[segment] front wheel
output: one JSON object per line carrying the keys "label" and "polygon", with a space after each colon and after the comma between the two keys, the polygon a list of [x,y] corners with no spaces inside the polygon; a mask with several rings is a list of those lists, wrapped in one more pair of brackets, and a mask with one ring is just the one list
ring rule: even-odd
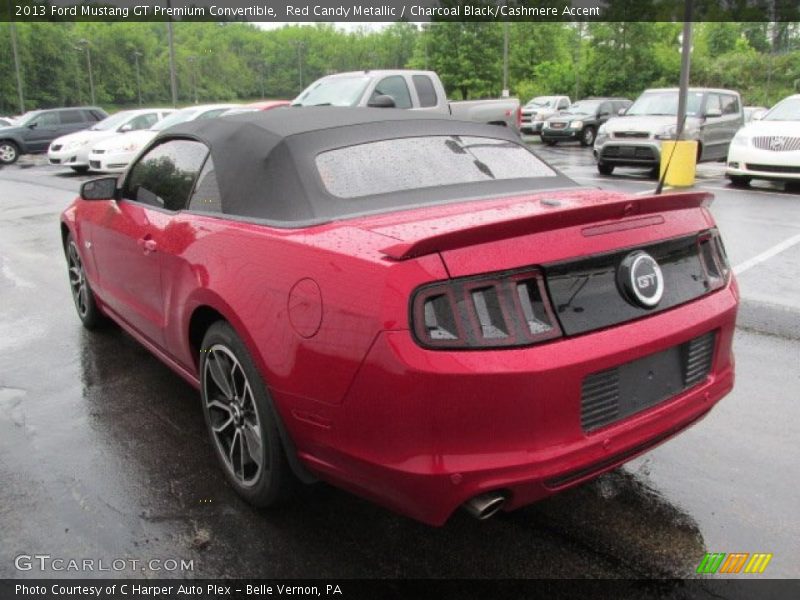
{"label": "front wheel", "polygon": [[595,128],[587,126],[582,132],[580,139],[580,144],[585,147],[592,146],[594,142],[596,134],[595,133]]}
{"label": "front wheel", "polygon": [[752,178],[747,176],[729,176],[729,180],[734,187],[745,187],[749,186],[750,182],[751,182]]}
{"label": "front wheel", "polygon": [[97,306],[94,296],[87,280],[78,247],[73,237],[70,233],[66,241],[66,253],[67,257],[69,281],[72,294],[77,313],[84,327],[90,330],[96,329],[105,322],[105,318]]}
{"label": "front wheel", "polygon": [[19,157],[19,149],[15,143],[11,141],[2,141],[0,144],[0,164],[10,165],[16,162]]}
{"label": "front wheel", "polygon": [[290,497],[295,485],[295,478],[287,461],[281,441],[275,414],[265,385],[245,345],[229,324],[219,320],[211,326],[204,337],[200,354],[200,374],[204,416],[215,452],[227,479],[239,495],[255,506],[266,507],[278,505]]}
{"label": "front wheel", "polygon": [[614,170],[614,165],[602,162],[597,162],[597,168],[599,173],[605,175],[612,175]]}

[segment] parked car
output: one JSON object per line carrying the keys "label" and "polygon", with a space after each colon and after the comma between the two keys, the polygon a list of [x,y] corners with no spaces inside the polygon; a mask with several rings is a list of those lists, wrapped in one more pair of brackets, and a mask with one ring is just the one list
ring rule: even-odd
{"label": "parked car", "polygon": [[697,422],[733,387],[732,351],[738,292],[704,191],[644,196],[581,187],[539,158],[511,130],[422,112],[343,108],[309,108],[252,113],[177,125],[156,134],[122,178],[107,177],[83,183],[80,196],[62,214],[61,231],[78,318],[91,330],[110,317],[199,390],[210,441],[230,485],[253,505],[269,506],[286,499],[296,481],[324,480],[429,524],[441,525],[460,505],[479,518],[523,506],[617,467]]}
{"label": "parked car", "polygon": [[[594,154],[599,172],[609,176],[617,166],[649,168],[652,176],[657,176],[661,158],[661,141],[676,139],[678,100],[678,88],[664,89],[651,89],[644,92],[622,116],[610,119],[598,131],[594,147]],[[688,90],[686,117],[682,139],[697,141],[697,162],[720,160],[725,160],[731,140],[744,122],[739,92],[731,90],[704,88],[692,88]]]}
{"label": "parked car", "polygon": [[152,108],[121,111],[86,129],[55,139],[50,145],[48,152],[48,158],[51,165],[61,165],[68,166],[77,172],[82,173],[89,170],[89,152],[91,147],[99,142],[117,135],[147,129],[153,126],[163,118],[174,112],[172,109],[164,109]]}
{"label": "parked car", "polygon": [[538,96],[529,101],[521,110],[521,122],[520,129],[522,133],[540,134],[545,121],[560,111],[568,109],[572,103],[568,96]]}
{"label": "parked car", "polygon": [[448,114],[462,120],[506,126],[518,131],[520,115],[518,98],[508,98],[460,101],[448,101],[443,84],[435,72],[400,69],[350,72],[331,75],[319,79],[306,88],[291,104],[296,107],[321,106],[350,106],[409,109],[425,112]]}
{"label": "parked car", "polygon": [[115,173],[124,171],[130,162],[146,144],[152,140],[159,132],[179,123],[192,120],[203,120],[213,118],[238,105],[234,104],[214,104],[212,105],[192,106],[174,112],[148,129],[139,131],[119,134],[93,145],[89,153],[89,166],[91,170],[102,172]]}
{"label": "parked car", "polygon": [[769,109],[765,107],[759,106],[745,106],[743,110],[745,123],[747,123],[753,120],[760,120],[767,113]]}
{"label": "parked car", "polygon": [[284,108],[290,106],[291,102],[284,100],[269,100],[265,101],[261,101],[231,108],[221,114],[220,116],[230,116],[236,114],[240,114],[249,112],[253,112],[271,110],[277,108]]}
{"label": "parked car", "polygon": [[791,182],[800,181],[800,93],[784,99],[767,112],[761,120],[753,121],[738,131],[732,142],[728,153],[726,175],[735,186],[746,186],[754,179],[777,180]]}
{"label": "parked car", "polygon": [[89,107],[60,108],[32,111],[27,113],[11,126],[0,129],[0,164],[11,164],[17,161],[20,155],[45,152],[52,141],[56,138],[69,133],[87,128],[107,117],[107,113],[101,108],[89,106]]}
{"label": "parked car", "polygon": [[579,141],[582,146],[592,146],[594,142],[598,128],[612,117],[619,114],[631,105],[631,101],[623,98],[590,98],[573,103],[569,108],[546,120],[541,131],[541,140],[548,145],[554,145],[560,141]]}

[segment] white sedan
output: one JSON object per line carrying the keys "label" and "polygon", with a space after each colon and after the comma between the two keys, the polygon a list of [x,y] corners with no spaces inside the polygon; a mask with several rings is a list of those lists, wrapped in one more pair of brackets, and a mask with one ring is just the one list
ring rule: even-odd
{"label": "white sedan", "polygon": [[234,104],[216,104],[189,107],[177,111],[148,129],[112,137],[92,146],[89,156],[89,166],[91,170],[112,173],[124,171],[128,165],[137,155],[141,149],[145,146],[156,136],[158,132],[174,125],[188,121],[213,118],[238,105]]}
{"label": "white sedan", "polygon": [[787,181],[800,181],[800,94],[789,97],[781,101],[765,114],[762,119],[751,122],[739,130],[733,139],[728,152],[726,175],[734,185],[741,186],[748,185],[752,179],[761,179]]}
{"label": "white sedan", "polygon": [[89,168],[89,152],[92,146],[102,141],[118,135],[148,129],[173,112],[175,112],[171,109],[153,108],[121,111],[97,123],[90,128],[59,137],[50,144],[48,151],[48,157],[50,164],[68,166],[78,173],[86,172]]}

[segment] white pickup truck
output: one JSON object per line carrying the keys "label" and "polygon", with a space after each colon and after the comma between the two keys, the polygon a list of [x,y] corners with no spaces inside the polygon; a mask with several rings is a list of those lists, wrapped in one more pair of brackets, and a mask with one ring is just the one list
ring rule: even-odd
{"label": "white pickup truck", "polygon": [[518,131],[521,117],[519,100],[515,98],[458,101],[448,102],[443,85],[436,72],[417,70],[375,70],[340,73],[317,79],[296,97],[291,106],[357,106],[407,109],[450,114],[457,119],[506,126]]}

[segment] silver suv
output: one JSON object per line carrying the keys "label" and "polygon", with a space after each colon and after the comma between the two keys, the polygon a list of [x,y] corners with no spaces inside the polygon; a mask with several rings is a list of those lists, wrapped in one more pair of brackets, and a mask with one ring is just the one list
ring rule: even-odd
{"label": "silver suv", "polygon": [[[678,101],[678,88],[646,90],[622,116],[610,119],[598,131],[594,146],[594,154],[599,172],[609,176],[617,166],[627,166],[651,169],[651,175],[657,175],[661,157],[661,141],[675,139]],[[741,99],[738,92],[724,89],[689,88],[687,102],[687,116],[682,139],[698,141],[698,161],[725,160],[730,143],[737,131],[744,123]]]}

